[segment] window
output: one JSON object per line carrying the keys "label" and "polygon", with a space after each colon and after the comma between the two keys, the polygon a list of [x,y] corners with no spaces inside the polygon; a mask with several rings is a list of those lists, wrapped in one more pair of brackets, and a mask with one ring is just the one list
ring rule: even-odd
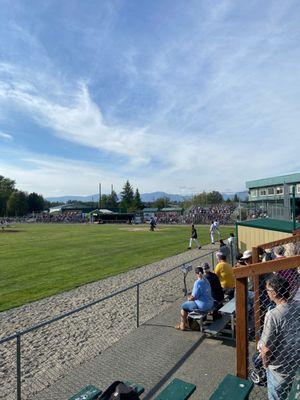
{"label": "window", "polygon": [[255,189],[251,189],[250,192],[250,196],[253,197],[257,197],[257,190]]}
{"label": "window", "polygon": [[297,184],[297,193],[300,194],[300,184]]}
{"label": "window", "polygon": [[259,195],[262,196],[266,196],[267,192],[265,188],[259,190]]}
{"label": "window", "polygon": [[276,190],[276,194],[278,195],[282,195],[283,193],[283,187],[281,186],[279,187],[277,187]]}
{"label": "window", "polygon": [[274,187],[269,187],[267,190],[268,197],[269,196],[271,196],[275,194],[275,190]]}

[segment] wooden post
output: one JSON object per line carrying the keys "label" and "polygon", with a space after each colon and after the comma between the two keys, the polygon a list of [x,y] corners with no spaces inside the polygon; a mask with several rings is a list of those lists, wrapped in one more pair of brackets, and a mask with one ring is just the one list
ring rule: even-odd
{"label": "wooden post", "polygon": [[248,375],[248,318],[247,301],[248,289],[247,278],[237,278],[236,281],[236,359],[236,375],[241,378],[247,379]]}
{"label": "wooden post", "polygon": [[[260,335],[260,299],[259,280],[259,276],[256,275],[252,277],[253,281],[254,299],[254,311],[255,331],[255,335],[256,343],[258,342]],[[252,260],[253,264],[255,264],[259,262],[259,258],[258,247],[252,247]]]}

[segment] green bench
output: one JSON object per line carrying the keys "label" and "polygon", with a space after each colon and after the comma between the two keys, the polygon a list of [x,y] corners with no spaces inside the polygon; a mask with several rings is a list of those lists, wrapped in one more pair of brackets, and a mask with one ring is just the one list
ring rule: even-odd
{"label": "green bench", "polygon": [[94,400],[98,398],[101,394],[102,392],[103,391],[99,389],[92,385],[87,385],[87,386],[83,388],[76,394],[70,398],[68,399],[71,400]]}
{"label": "green bench", "polygon": [[230,374],[228,374],[221,382],[218,387],[209,399],[210,400],[243,400],[247,399],[253,387],[253,382],[243,379],[237,377]]}
{"label": "green bench", "polygon": [[182,380],[175,378],[162,392],[155,397],[155,400],[185,400],[189,398],[192,394],[195,391],[196,387],[194,384],[188,383]]}
{"label": "green bench", "polygon": [[[101,395],[103,391],[92,385],[87,385],[87,386],[81,389],[78,393],[74,395],[70,398],[67,400],[93,400],[97,399]],[[124,383],[128,386],[132,387],[137,393],[139,395],[143,393],[145,389],[141,386],[134,383],[130,381],[124,381]]]}

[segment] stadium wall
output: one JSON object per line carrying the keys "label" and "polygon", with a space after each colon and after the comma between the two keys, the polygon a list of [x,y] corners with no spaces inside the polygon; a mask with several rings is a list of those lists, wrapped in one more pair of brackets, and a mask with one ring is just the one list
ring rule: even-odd
{"label": "stadium wall", "polygon": [[296,230],[294,229],[294,225],[292,221],[277,220],[273,219],[265,218],[267,219],[258,219],[240,222],[236,222],[236,230],[238,246],[240,253],[247,249],[250,249],[259,245],[263,243],[267,243],[292,236],[296,232],[300,230],[300,225],[298,222],[295,226]]}
{"label": "stadium wall", "polygon": [[238,246],[241,252],[245,251],[247,249],[251,249],[251,248],[263,243],[266,243],[292,236],[291,234],[278,231],[271,231],[266,229],[262,229],[254,228],[250,227],[238,226]]}

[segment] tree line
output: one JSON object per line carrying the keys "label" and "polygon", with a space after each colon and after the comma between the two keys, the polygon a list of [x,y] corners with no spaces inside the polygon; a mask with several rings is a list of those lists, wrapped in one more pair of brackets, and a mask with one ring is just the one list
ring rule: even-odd
{"label": "tree line", "polygon": [[[161,197],[152,202],[142,202],[138,188],[134,189],[128,179],[121,190],[120,201],[117,194],[113,189],[109,195],[102,195],[98,203],[94,202],[68,201],[68,204],[84,205],[88,208],[97,208],[108,209],[115,212],[128,213],[137,212],[141,210],[145,207],[154,207],[160,209],[165,207],[176,206],[186,209],[194,205],[208,206],[225,202],[222,195],[219,191],[203,192],[193,196],[193,197],[182,202],[171,202],[168,197]],[[16,189],[15,185],[15,181],[0,175],[0,217],[7,216],[22,216],[31,213],[38,213],[51,207],[64,204],[57,202],[50,202],[43,198],[43,196],[34,192],[29,193]],[[238,202],[239,200],[236,194],[232,202]],[[226,203],[231,203],[231,200],[226,200]]]}
{"label": "tree line", "polygon": [[0,175],[0,217],[7,216],[22,216],[28,213],[38,213],[42,211],[47,207],[48,203],[43,197],[43,196],[34,192],[29,193],[16,189],[15,185],[15,181]]}

